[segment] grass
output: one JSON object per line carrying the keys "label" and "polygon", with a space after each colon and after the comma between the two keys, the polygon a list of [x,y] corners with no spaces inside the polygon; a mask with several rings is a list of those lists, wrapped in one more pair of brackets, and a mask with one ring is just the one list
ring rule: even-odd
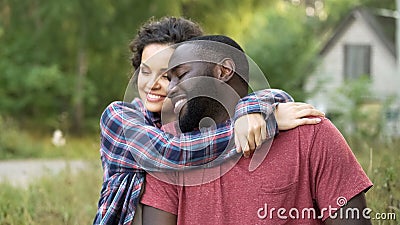
{"label": "grass", "polygon": [[31,135],[26,132],[9,130],[8,132],[0,131],[0,160],[36,158],[53,158],[76,159],[99,159],[99,146],[100,140],[98,134],[87,134],[81,137],[67,136],[65,145],[57,147],[53,145],[51,138],[51,133],[45,136],[41,135]]}
{"label": "grass", "polygon": [[50,175],[42,178],[33,183],[27,188],[18,188],[6,183],[0,184],[0,225],[40,225],[44,224],[49,225],[59,225],[63,224],[67,225],[91,224],[97,209],[97,202],[99,195],[101,180],[101,169],[96,162],[86,170],[78,173],[73,173],[68,169],[57,175]]}
{"label": "grass", "polygon": [[58,174],[48,173],[48,175],[32,183],[27,187],[16,187],[8,183],[0,183],[0,225],[37,225],[41,224],[52,225],[69,225],[92,224],[93,219],[97,209],[97,203],[101,186],[102,178],[102,171],[100,167],[99,146],[99,134],[87,135],[80,137],[70,136],[66,136],[66,145],[58,147],[53,145],[51,140],[52,134],[43,134],[43,132],[33,132],[20,129],[11,121],[6,121],[0,117],[0,160],[36,158],[45,159],[77,159],[89,161],[90,167],[78,173],[74,173],[68,168],[64,171]]}
{"label": "grass", "polygon": [[[393,216],[393,212],[396,216],[396,220],[380,220],[376,219],[372,220],[373,224],[379,225],[383,224],[394,225],[400,224],[400,163],[400,150],[398,146],[400,146],[400,140],[396,140],[390,143],[381,143],[378,141],[369,144],[369,148],[363,148],[357,150],[357,146],[351,146],[357,158],[365,171],[374,184],[374,186],[368,191],[366,195],[368,207],[372,210],[371,214],[371,218],[377,217],[376,213],[386,213],[385,216]],[[364,140],[364,144],[369,141]],[[392,215],[386,214],[391,213]]]}

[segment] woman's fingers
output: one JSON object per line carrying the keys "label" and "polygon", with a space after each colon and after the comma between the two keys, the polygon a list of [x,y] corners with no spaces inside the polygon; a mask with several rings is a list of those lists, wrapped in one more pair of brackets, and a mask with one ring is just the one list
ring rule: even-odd
{"label": "woman's fingers", "polygon": [[244,132],[243,133],[240,127],[240,129],[238,128],[236,132],[235,130],[235,136],[234,141],[235,139],[236,150],[238,153],[242,152],[245,157],[248,157],[250,154],[250,150],[248,138],[248,134]]}
{"label": "woman's fingers", "polygon": [[239,138],[239,140],[242,152],[244,156],[244,157],[248,158],[250,154],[250,149],[248,141],[246,136],[242,135]]}
{"label": "woman's fingers", "polygon": [[298,126],[303,125],[311,125],[320,123],[322,121],[321,118],[300,118],[302,119],[297,119],[296,122]]}
{"label": "woman's fingers", "polygon": [[261,137],[262,141],[265,141],[267,138],[266,124],[265,122],[261,128]]}
{"label": "woman's fingers", "polygon": [[257,147],[262,145],[262,143],[266,138],[266,123],[262,114],[253,113],[255,114],[249,114],[239,118],[235,123],[234,127],[235,129],[235,139],[236,151],[238,152],[242,151],[245,158],[250,157],[250,155]]}
{"label": "woman's fingers", "polygon": [[256,146],[256,141],[255,134],[253,130],[249,130],[249,132],[247,136],[247,142],[246,147],[247,147],[243,152],[244,156],[247,158],[249,157],[251,153],[255,150]]}
{"label": "woman's fingers", "polygon": [[306,103],[296,102],[290,102],[288,103],[280,103],[276,109],[275,113],[275,117],[278,125],[279,130],[286,130],[294,128],[301,125],[310,124],[316,124],[322,121],[318,118],[309,118],[312,117],[323,117],[326,115],[319,110],[318,110],[311,105]]}
{"label": "woman's fingers", "polygon": [[312,109],[308,108],[297,112],[297,117],[300,118],[308,116],[324,116],[326,115],[322,112],[316,109]]}
{"label": "woman's fingers", "polygon": [[254,150],[258,148],[260,146],[261,146],[263,141],[261,133],[261,127],[256,134],[255,132],[255,137],[254,142],[255,140],[255,145]]}
{"label": "woman's fingers", "polygon": [[308,109],[315,109],[315,107],[309,104],[305,103],[301,104],[296,105],[296,110],[300,111]]}
{"label": "woman's fingers", "polygon": [[238,133],[237,135],[235,131],[234,139],[236,148],[236,152],[239,153],[242,151],[240,143],[238,136]]}

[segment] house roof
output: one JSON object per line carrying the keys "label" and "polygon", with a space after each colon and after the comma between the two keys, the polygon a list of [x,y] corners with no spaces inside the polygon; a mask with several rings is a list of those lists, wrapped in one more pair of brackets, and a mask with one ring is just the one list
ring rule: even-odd
{"label": "house roof", "polygon": [[375,32],[383,43],[395,58],[396,56],[396,50],[395,46],[396,34],[396,18],[392,16],[383,15],[376,10],[368,9],[364,7],[357,7],[350,12],[342,21],[336,29],[331,37],[324,46],[320,53],[320,54],[324,54],[331,48],[347,29],[357,17],[359,14]]}

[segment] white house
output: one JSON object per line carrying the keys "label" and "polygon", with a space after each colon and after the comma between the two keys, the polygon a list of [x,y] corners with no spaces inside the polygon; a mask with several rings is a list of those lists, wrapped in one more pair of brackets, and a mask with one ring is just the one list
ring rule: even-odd
{"label": "white house", "polygon": [[383,113],[386,121],[385,130],[392,134],[400,135],[400,75],[396,47],[396,13],[386,10],[371,10],[360,7],[352,10],[346,18],[345,17],[320,52],[320,61],[315,71],[310,77],[305,88],[309,93],[314,93],[308,101],[327,113],[334,112],[339,112],[344,109],[337,108],[335,96],[339,96],[338,88],[344,85],[350,81],[364,75],[369,76],[371,81],[371,90],[365,90],[366,96],[375,102],[382,103],[388,99],[394,97],[398,99]]}

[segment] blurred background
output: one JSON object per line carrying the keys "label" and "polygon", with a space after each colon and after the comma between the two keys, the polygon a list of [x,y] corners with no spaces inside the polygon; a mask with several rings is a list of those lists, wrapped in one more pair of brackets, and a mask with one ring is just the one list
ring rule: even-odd
{"label": "blurred background", "polygon": [[[104,108],[113,101],[122,99],[132,71],[128,44],[136,35],[138,27],[152,17],[159,18],[163,16],[183,16],[199,23],[207,34],[224,34],[234,38],[243,46],[246,52],[261,68],[273,88],[279,88],[288,92],[298,101],[306,101],[323,110],[344,135],[365,170],[375,185],[367,194],[368,203],[373,212],[388,213],[386,219],[374,220],[374,224],[400,224],[400,148],[400,62],[399,58],[400,28],[399,0],[222,0],[218,1],[206,0],[125,0],[113,1],[103,0],[69,1],[35,0],[26,1],[0,0],[0,173],[7,177],[0,181],[0,224],[90,224],[95,215],[102,179],[99,155],[99,118]],[[64,169],[55,173],[53,166],[48,166],[45,172],[29,174],[29,162],[55,162],[67,162]],[[12,179],[19,167],[30,182],[16,183]],[[75,164],[69,162],[83,162],[86,166],[76,171]]]}

